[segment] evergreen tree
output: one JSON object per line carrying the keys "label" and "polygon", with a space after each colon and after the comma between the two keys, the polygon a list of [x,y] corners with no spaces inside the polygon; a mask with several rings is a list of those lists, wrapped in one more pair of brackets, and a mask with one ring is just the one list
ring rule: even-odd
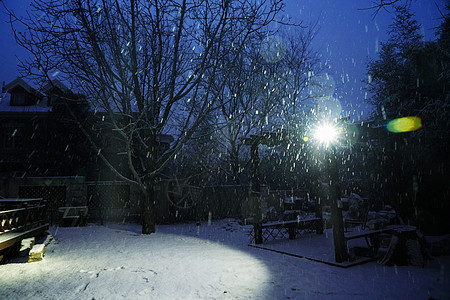
{"label": "evergreen tree", "polygon": [[406,110],[408,104],[404,99],[415,99],[416,74],[411,66],[410,56],[413,52],[420,47],[422,37],[419,33],[420,26],[414,18],[414,16],[406,6],[396,6],[394,23],[389,28],[388,32],[390,37],[388,41],[381,44],[381,49],[379,59],[369,63],[369,90],[375,94],[370,101],[377,109],[376,113],[382,117],[383,121],[403,115],[408,112]]}
{"label": "evergreen tree", "polygon": [[397,118],[415,116],[421,118],[422,128],[413,132],[393,133],[381,129],[374,144],[373,155],[379,163],[374,169],[374,178],[378,178],[375,183],[385,193],[380,193],[380,198],[395,205],[405,222],[409,222],[419,226],[425,232],[446,231],[450,208],[448,202],[450,195],[449,182],[450,168],[448,155],[449,151],[448,133],[450,129],[449,117],[450,87],[448,77],[449,60],[448,49],[448,15],[443,21],[440,31],[440,36],[437,41],[423,42],[419,32],[419,25],[406,6],[395,8],[396,14],[394,22],[389,29],[389,39],[382,46],[378,60],[370,62],[368,66],[369,88],[373,95],[370,101],[377,107],[373,115],[374,121],[379,127],[385,127],[387,123]]}

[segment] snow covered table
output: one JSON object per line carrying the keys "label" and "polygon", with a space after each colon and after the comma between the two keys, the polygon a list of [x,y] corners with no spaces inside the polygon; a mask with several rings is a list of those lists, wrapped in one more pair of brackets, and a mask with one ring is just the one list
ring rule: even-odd
{"label": "snow covered table", "polygon": [[[271,239],[284,238],[289,237],[290,240],[295,239],[297,230],[302,229],[309,229],[316,230],[316,232],[320,232],[320,229],[322,225],[322,220],[319,218],[305,218],[303,219],[294,220],[290,221],[272,222],[265,223],[261,225],[263,237],[263,242]],[[252,240],[254,241],[254,236],[251,235]]]}
{"label": "snow covered table", "polygon": [[70,207],[60,207],[58,208],[59,216],[59,225],[62,226],[85,226],[86,224],[87,217],[88,213],[88,206],[72,206]]}

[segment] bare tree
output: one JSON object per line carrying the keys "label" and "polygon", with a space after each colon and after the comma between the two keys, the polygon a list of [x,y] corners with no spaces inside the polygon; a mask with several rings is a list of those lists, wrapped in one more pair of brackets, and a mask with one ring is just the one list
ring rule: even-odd
{"label": "bare tree", "polygon": [[238,53],[231,53],[230,57],[225,57],[224,64],[231,69],[231,73],[221,76],[217,94],[221,105],[221,110],[217,112],[218,126],[217,138],[226,157],[222,171],[237,184],[241,183],[240,175],[244,172],[248,162],[243,159],[241,138],[253,134],[260,134],[265,130],[269,130],[273,127],[282,128],[292,127],[298,121],[303,109],[302,105],[308,96],[304,91],[308,78],[308,74],[318,70],[319,60],[311,45],[314,30],[313,26],[306,28],[298,24],[285,26],[283,30],[276,32],[268,32],[253,41],[253,45]]}
{"label": "bare tree", "polygon": [[[153,1],[135,0],[120,1],[116,0],[34,0],[31,5],[32,9],[26,18],[20,18],[11,13],[11,21],[17,42],[31,53],[32,59],[22,63],[22,72],[39,80],[46,81],[56,75],[63,81],[88,96],[93,107],[106,113],[114,134],[120,138],[127,164],[127,172],[121,171],[103,154],[100,146],[90,139],[99,156],[119,178],[138,185],[144,197],[142,232],[146,235],[155,231],[155,208],[157,204],[154,189],[164,170],[192,135],[206,116],[221,106],[212,86],[217,83],[217,74],[225,72],[221,62],[231,49],[243,50],[247,40],[262,30],[274,20],[283,7],[282,0],[157,0]],[[175,137],[169,149],[162,153],[157,153],[158,138],[162,133]]]}
{"label": "bare tree", "polygon": [[252,47],[248,47],[245,51],[230,53],[231,55],[225,58],[225,64],[230,70],[230,77],[226,73],[222,73],[219,81],[217,81],[215,87],[217,91],[218,99],[221,104],[221,108],[217,113],[216,131],[217,145],[226,156],[222,159],[223,165],[218,167],[229,177],[231,177],[235,184],[241,184],[240,174],[244,171],[240,163],[239,153],[242,146],[239,141],[239,137],[247,135],[252,128],[251,124],[256,124],[258,115],[255,115],[258,86],[258,75],[256,69],[255,59],[258,43],[255,42]]}
{"label": "bare tree", "polygon": [[390,7],[397,6],[402,5],[400,6],[405,6],[410,5],[413,0],[375,0],[377,1],[372,1],[370,6],[362,9],[363,10],[373,10],[373,15],[376,16],[382,9],[386,10]]}

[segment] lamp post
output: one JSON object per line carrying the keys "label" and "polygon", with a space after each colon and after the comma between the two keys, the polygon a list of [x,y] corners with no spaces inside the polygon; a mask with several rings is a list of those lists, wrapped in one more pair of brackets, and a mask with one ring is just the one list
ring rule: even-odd
{"label": "lamp post", "polygon": [[255,244],[262,244],[263,241],[262,236],[262,231],[261,208],[260,188],[259,171],[259,160],[258,143],[254,141],[251,145],[251,159],[252,177],[252,181],[250,197],[252,201],[253,205],[254,213],[254,224]]}
{"label": "lamp post", "polygon": [[329,192],[331,211],[331,218],[333,229],[333,238],[336,262],[342,262],[347,260],[347,246],[344,237],[344,227],[343,223],[342,212],[338,205],[340,198],[339,171],[336,155],[337,156],[335,144],[339,136],[339,132],[335,125],[326,124],[322,124],[317,127],[314,133],[314,139],[318,141],[321,147],[325,152],[325,166],[329,181]]}

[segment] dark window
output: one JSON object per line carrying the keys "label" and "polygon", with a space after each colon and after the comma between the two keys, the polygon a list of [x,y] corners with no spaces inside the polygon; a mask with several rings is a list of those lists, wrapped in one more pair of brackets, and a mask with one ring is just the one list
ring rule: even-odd
{"label": "dark window", "polygon": [[21,106],[26,105],[26,94],[22,93],[15,93],[11,95],[11,103],[9,103],[13,106]]}

